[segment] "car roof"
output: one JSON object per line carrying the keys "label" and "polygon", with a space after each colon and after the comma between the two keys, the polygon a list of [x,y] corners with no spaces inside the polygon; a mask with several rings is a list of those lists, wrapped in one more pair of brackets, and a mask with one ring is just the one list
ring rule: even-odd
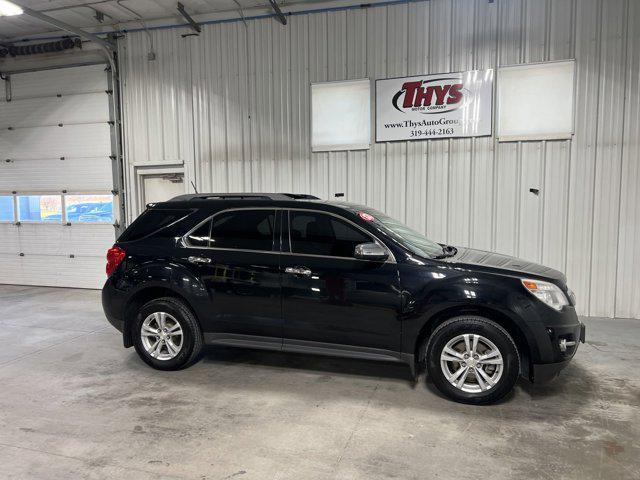
{"label": "car roof", "polygon": [[271,193],[241,192],[239,193],[201,193],[181,195],[171,199],[170,202],[177,201],[185,201],[220,200],[248,200],[252,199],[261,200],[308,200],[319,199],[318,197],[308,194],[280,193]]}
{"label": "car roof", "polygon": [[310,208],[327,211],[342,211],[347,210],[354,212],[368,208],[363,206],[342,201],[329,201],[307,194],[271,193],[204,193],[200,194],[181,195],[165,202],[149,204],[148,208],[161,209],[180,209],[205,208],[213,210],[218,210],[232,208],[263,207],[296,208]]}

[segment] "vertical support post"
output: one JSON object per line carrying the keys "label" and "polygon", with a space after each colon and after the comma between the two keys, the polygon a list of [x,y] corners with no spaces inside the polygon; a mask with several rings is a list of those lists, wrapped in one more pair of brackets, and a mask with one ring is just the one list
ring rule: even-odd
{"label": "vertical support post", "polygon": [[19,212],[18,197],[17,192],[12,192],[13,199],[14,219],[14,224],[16,225],[20,225]]}
{"label": "vertical support post", "polygon": [[62,190],[64,191],[61,194],[61,219],[62,225],[66,226],[69,222],[67,217],[66,208],[66,190]]}
{"label": "vertical support post", "polygon": [[10,75],[6,75],[4,79],[5,83],[5,101],[10,102],[12,99],[11,77]]}
{"label": "vertical support post", "polygon": [[111,154],[110,158],[112,167],[113,191],[118,200],[117,210],[118,214],[117,220],[114,224],[116,237],[120,235],[126,226],[128,222],[125,205],[126,203],[124,181],[123,158],[120,101],[120,85],[118,72],[112,71],[117,68],[118,63],[117,59],[106,67],[108,90],[110,99],[109,104],[110,134],[111,138]]}

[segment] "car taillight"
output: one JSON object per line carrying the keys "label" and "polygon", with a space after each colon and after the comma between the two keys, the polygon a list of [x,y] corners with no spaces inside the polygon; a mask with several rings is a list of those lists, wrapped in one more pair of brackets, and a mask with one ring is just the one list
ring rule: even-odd
{"label": "car taillight", "polygon": [[107,251],[107,257],[106,272],[107,276],[110,276],[125,257],[127,255],[123,249],[114,246]]}

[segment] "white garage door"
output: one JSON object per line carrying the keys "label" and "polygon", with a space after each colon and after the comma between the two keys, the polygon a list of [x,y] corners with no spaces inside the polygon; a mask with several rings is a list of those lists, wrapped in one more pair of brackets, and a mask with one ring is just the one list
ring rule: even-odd
{"label": "white garage door", "polygon": [[104,64],[10,75],[10,89],[0,80],[0,283],[95,288],[100,288],[105,278],[105,252],[115,241],[114,218],[116,209],[111,191],[113,187],[109,106],[108,79]]}

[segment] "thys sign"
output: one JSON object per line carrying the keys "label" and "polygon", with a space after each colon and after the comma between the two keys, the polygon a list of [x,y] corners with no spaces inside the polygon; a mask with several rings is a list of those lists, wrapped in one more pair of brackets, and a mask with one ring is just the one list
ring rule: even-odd
{"label": "thys sign", "polygon": [[480,136],[492,134],[492,109],[493,69],[440,74],[376,80],[376,141],[416,140],[434,138]]}

